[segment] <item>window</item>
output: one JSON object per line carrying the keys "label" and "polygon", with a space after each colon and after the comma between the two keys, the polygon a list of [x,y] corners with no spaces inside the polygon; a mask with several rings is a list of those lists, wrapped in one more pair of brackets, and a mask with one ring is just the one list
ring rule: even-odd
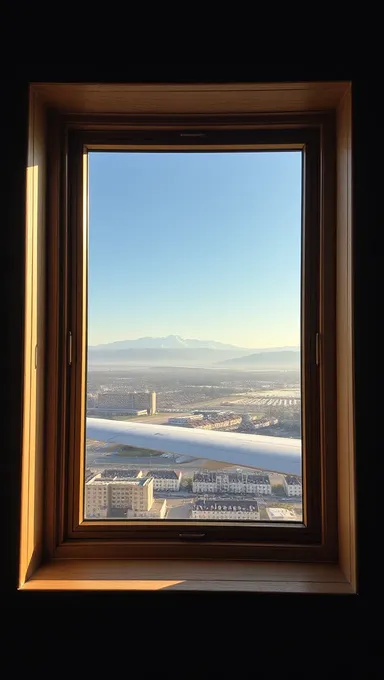
{"label": "window", "polygon": [[[235,126],[228,130],[220,125],[163,129],[115,131],[112,144],[105,131],[68,130],[68,168],[67,275],[63,281],[67,302],[67,321],[71,355],[67,378],[68,434],[66,455],[71,461],[70,473],[74,499],[68,507],[66,531],[71,538],[94,536],[109,530],[118,538],[147,540],[153,535],[176,539],[194,531],[188,524],[192,506],[201,501],[211,506],[201,536],[208,541],[243,540],[255,546],[258,541],[290,540],[306,546],[321,544],[323,527],[320,466],[326,465],[328,475],[335,474],[334,435],[328,434],[326,448],[320,439],[332,406],[325,383],[334,380],[332,321],[320,287],[332,288],[331,270],[321,265],[333,255],[320,208],[323,199],[320,166],[331,167],[332,157],[325,153],[325,142],[332,133],[332,120],[320,117],[317,122],[298,119],[296,127],[255,125],[252,129]],[[148,480],[132,493],[137,497],[147,487],[153,467],[193,470],[193,475],[207,474],[201,496],[193,492],[173,506],[168,497],[147,498],[148,523],[141,517],[119,518],[112,506],[102,526],[85,515],[83,497],[84,470],[121,464],[124,459]],[[220,521],[214,504],[225,493],[218,488],[218,473],[206,470],[213,456],[214,465],[232,464],[231,475],[251,474],[256,468],[272,482],[275,502],[290,510],[281,493],[286,475],[303,473],[305,481],[301,514],[283,527],[270,520],[266,503],[260,506],[260,491],[240,498],[246,502],[255,501],[255,510],[229,512],[228,523]],[[98,347],[97,337],[115,339],[106,333],[126,332],[143,327],[128,343]],[[183,334],[193,346],[183,353],[179,348],[183,341],[177,323],[193,329]],[[173,405],[185,411],[175,424],[165,411]],[[291,346],[290,350],[257,351],[270,343],[275,332],[275,347]],[[167,515],[157,517],[157,500],[167,500]],[[327,555],[337,550],[330,526]],[[274,280],[286,277],[279,285],[263,284],[269,273]],[[250,320],[247,312],[257,294],[258,306]],[[242,427],[247,433],[222,433],[217,430]],[[267,441],[253,424],[270,429]],[[255,269],[251,251],[259,253],[260,261]],[[129,322],[124,322],[120,309],[128,309]],[[265,370],[255,376],[252,361]],[[212,395],[211,381],[223,396]],[[234,490],[229,499],[236,503],[239,491]],[[328,336],[321,331],[325,320],[329,327]],[[127,272],[125,253],[132,252]],[[210,290],[204,273],[211,273]],[[217,378],[222,365],[228,373]],[[188,315],[181,302],[189,301]],[[225,359],[218,359],[217,352],[225,352]],[[112,419],[128,417],[129,423]],[[250,455],[240,456],[245,446]],[[176,225],[183,225],[183,238]]]}
{"label": "window", "polygon": [[[295,451],[296,460],[285,463],[271,459],[270,465],[274,496],[280,489],[292,465],[301,476],[301,355],[302,189],[303,161],[306,151],[301,147],[253,149],[252,144],[242,150],[228,144],[217,151],[199,144],[186,150],[176,144],[167,151],[156,150],[156,135],[150,149],[115,152],[90,150],[87,158],[89,205],[87,288],[87,423],[95,423],[108,440],[110,424],[120,425],[121,437],[105,450],[101,441],[88,441],[84,465],[97,477],[119,465],[121,476],[129,464],[144,476],[181,474],[187,481],[213,463],[217,466],[216,481],[207,488],[218,501],[228,489],[228,483],[220,491],[221,475],[229,469],[232,478],[229,489],[237,500],[256,501],[265,488],[261,483],[248,492],[240,481],[262,463],[258,454],[262,434],[273,457],[273,445]],[[166,520],[187,522],[199,495],[186,489],[180,495],[157,494],[146,510],[150,519],[159,499],[167,502]],[[177,438],[189,435],[192,442],[201,428],[209,433],[228,432],[240,434],[237,450],[236,435],[222,438],[224,448],[228,439],[235,449],[230,459],[220,459],[220,437],[205,437],[197,457],[182,455]],[[134,448],[136,429],[152,434],[154,451]],[[171,437],[172,450],[156,451],[158,430]],[[154,480],[154,490],[173,488],[174,482],[159,478]],[[261,510],[261,521],[270,521],[265,508],[277,501],[271,498]],[[251,450],[248,456],[240,455],[244,439]],[[303,518],[301,501],[297,503],[296,522]],[[310,219],[306,217],[306,232],[311,232]],[[208,131],[196,139],[210,138]],[[181,142],[189,133],[178,133]],[[243,514],[251,522],[254,516]],[[263,464],[268,469],[268,456]]]}
{"label": "window", "polygon": [[[164,117],[177,100],[177,88],[155,117],[128,118],[117,108],[110,117],[97,110],[76,114],[76,96],[67,92],[64,100],[53,85],[36,88],[52,108],[70,107],[71,113],[51,114],[46,141],[49,164],[47,288],[47,318],[41,322],[47,338],[46,350],[38,346],[44,360],[37,370],[47,369],[46,424],[44,455],[46,467],[44,498],[47,520],[44,526],[44,552],[50,556],[157,557],[161,558],[196,557],[336,562],[340,550],[348,582],[353,582],[353,565],[347,555],[353,555],[353,481],[349,483],[348,502],[342,503],[344,490],[335,470],[348,472],[354,444],[349,426],[353,403],[350,389],[343,393],[343,380],[350,380],[352,370],[348,331],[348,308],[340,300],[341,293],[350,300],[350,269],[339,263],[351,253],[340,246],[335,254],[335,241],[350,240],[349,198],[339,200],[335,222],[335,179],[341,186],[348,185],[348,156],[343,156],[343,129],[348,137],[348,106],[342,99],[349,88],[343,84],[328,87],[326,105],[321,106],[321,87],[296,88],[308,94],[291,105],[292,114],[277,114],[267,87],[250,88],[247,102],[253,102],[254,109],[247,117],[201,111],[196,116]],[[86,403],[92,409],[91,391],[87,397],[87,276],[88,174],[93,156],[119,153],[120,158],[157,152],[158,156],[224,154],[254,157],[264,153],[302,156],[303,236],[301,254],[301,422],[303,461],[303,516],[296,522],[256,521],[260,511],[259,504],[228,503],[240,521],[216,521],[217,505],[202,501],[192,508],[193,519],[205,518],[204,528],[198,531],[188,517],[119,520],[107,515],[101,520],[84,519],[84,485],[85,471]],[[140,411],[132,397],[130,406],[114,401],[105,393],[103,407],[112,411],[130,408]],[[26,409],[25,421],[32,423],[44,416],[40,401],[39,409]],[[202,490],[217,493],[213,474],[199,482]],[[155,391],[148,387],[150,418],[157,410]],[[275,427],[272,395],[267,396],[269,427]],[[228,87],[227,106],[232,97],[234,111],[238,95]],[[343,527],[348,526],[348,539],[337,525],[336,506]],[[31,335],[25,342],[30,366],[32,361]],[[204,91],[218,107],[214,88]],[[41,295],[44,280],[29,295]],[[34,505],[29,484],[27,509]],[[336,442],[336,422],[344,436]],[[256,489],[269,491],[268,485],[255,483]],[[31,182],[39,182],[38,173],[31,171]],[[107,455],[104,443],[99,449],[100,456]],[[33,125],[42,125],[41,118],[35,116]],[[132,284],[135,279],[128,271],[126,279]],[[216,314],[221,306],[215,301],[212,306]],[[92,237],[92,213],[90,219],[90,245]],[[260,465],[255,475],[267,469]],[[29,564],[27,546],[24,561]],[[29,263],[37,256],[31,251]],[[28,524],[28,509],[23,515]],[[182,422],[174,426],[183,430]]]}

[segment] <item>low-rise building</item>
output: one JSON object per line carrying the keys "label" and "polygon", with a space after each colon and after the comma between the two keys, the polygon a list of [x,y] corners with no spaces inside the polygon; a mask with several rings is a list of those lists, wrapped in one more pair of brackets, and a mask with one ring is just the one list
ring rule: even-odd
{"label": "low-rise building", "polygon": [[181,473],[173,470],[148,470],[147,476],[153,479],[153,487],[155,491],[178,491],[180,488],[181,477],[182,477]]}
{"label": "low-rise building", "polygon": [[302,481],[300,477],[289,475],[284,476],[284,486],[287,496],[297,496],[302,497]]}
{"label": "low-rise building", "polygon": [[226,417],[218,416],[213,416],[209,418],[205,418],[201,421],[189,423],[189,427],[212,430],[220,430],[224,429],[233,428],[239,426],[242,420],[241,416]]}
{"label": "low-rise building", "polygon": [[153,480],[148,478],[129,480],[116,480],[109,482],[109,489],[110,493],[109,504],[111,508],[120,508],[125,511],[131,510],[144,511],[148,511],[151,507],[153,503]]}
{"label": "low-rise building", "polygon": [[85,516],[87,519],[98,518],[106,518],[108,514],[109,504],[109,493],[108,495],[109,482],[101,479],[99,474],[94,476],[85,483]]}
{"label": "low-rise building", "polygon": [[202,471],[200,472],[195,472],[193,477],[192,488],[193,492],[198,493],[213,493],[217,491],[217,485],[216,480],[217,476],[215,472],[206,472]]}
{"label": "low-rise building", "polygon": [[165,516],[166,504],[164,507],[156,502],[154,507],[153,488],[153,478],[143,477],[130,478],[104,477],[99,473],[85,484],[85,518],[103,518],[113,516],[127,517],[130,511],[130,517],[137,517],[156,518]]}
{"label": "low-rise building", "polygon": [[168,418],[168,424],[173,425],[185,425],[191,422],[196,421],[202,421],[203,419],[203,415],[201,414],[193,414],[185,416],[180,416],[172,417]]}
{"label": "low-rise building", "polygon": [[260,514],[257,501],[250,501],[222,499],[217,499],[213,501],[205,500],[199,500],[192,506],[191,515],[192,519],[217,520],[226,521],[224,520],[252,521],[256,521],[260,519]]}
{"label": "low-rise building", "polygon": [[[260,494],[271,495],[272,491],[269,475],[265,474],[256,474],[252,473],[246,475],[246,479],[241,481],[242,487],[241,492],[245,488],[245,493],[256,493]],[[238,476],[244,476],[243,474]]]}
{"label": "low-rise building", "polygon": [[234,414],[230,414],[223,412],[195,412],[191,415],[174,417],[168,418],[168,423],[174,425],[178,425],[191,428],[195,428],[212,430],[231,429],[240,425],[242,420],[242,416],[237,416]]}
{"label": "low-rise building", "polygon": [[101,410],[116,410],[116,409],[128,412],[145,412],[151,415],[156,414],[156,392],[120,392],[112,390],[107,390],[98,393],[95,406]]}
{"label": "low-rise building", "polygon": [[192,488],[195,493],[218,493],[222,492],[229,493],[239,493],[260,494],[271,495],[271,485],[269,476],[267,474],[243,473],[230,473],[206,472],[202,471],[194,474]]}
{"label": "low-rise building", "polygon": [[291,510],[284,508],[266,508],[266,510],[269,520],[276,521],[297,521],[297,517],[295,513]]}

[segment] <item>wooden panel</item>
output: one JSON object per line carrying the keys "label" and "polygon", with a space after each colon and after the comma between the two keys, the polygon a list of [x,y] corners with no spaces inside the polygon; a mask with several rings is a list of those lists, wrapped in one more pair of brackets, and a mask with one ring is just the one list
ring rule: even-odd
{"label": "wooden panel", "polygon": [[130,591],[148,591],[171,590],[221,592],[225,591],[232,592],[298,593],[309,594],[354,594],[351,585],[347,583],[288,582],[224,581],[195,581],[191,580],[178,582],[157,580],[149,581],[142,580],[126,581],[100,581],[87,579],[70,581],[63,580],[59,581],[29,581],[21,590],[45,590],[69,590],[74,591],[95,590],[108,591],[113,590]]}
{"label": "wooden panel", "polygon": [[351,144],[351,94],[350,89],[344,97],[338,110],[337,125],[337,302],[337,405],[338,431],[338,482],[339,504],[339,555],[340,565],[349,581],[356,587],[355,501],[354,436],[353,331],[352,249],[352,167]]}
{"label": "wooden panel", "polygon": [[52,554],[57,543],[63,537],[58,535],[59,521],[53,508],[62,507],[61,496],[57,482],[59,473],[64,477],[65,462],[62,453],[65,446],[65,414],[66,382],[65,377],[67,369],[66,344],[67,322],[65,288],[63,282],[67,276],[67,265],[66,258],[67,244],[66,221],[66,146],[59,116],[53,114],[48,117],[47,126],[47,144],[48,148],[47,161],[47,216],[49,227],[46,238],[47,256],[47,279],[50,283],[47,287],[46,296],[48,313],[46,323],[46,359],[45,370],[46,374],[45,461],[45,488],[44,492],[45,508],[45,545],[47,554]]}
{"label": "wooden panel", "polygon": [[[80,538],[70,539],[61,543],[53,553],[54,557],[60,559],[137,559],[174,560],[187,559],[196,560],[200,559],[223,560],[265,560],[290,562],[294,563],[303,562],[323,563],[329,561],[328,546],[318,545],[301,545],[297,542],[289,541],[289,534],[285,543],[273,543],[275,527],[269,527],[269,540],[260,540],[257,534],[252,542],[225,541],[226,530],[218,521],[217,533],[221,533],[219,540],[201,541],[168,541],[159,527],[157,540],[144,539],[136,541],[134,537],[117,540],[111,535],[102,540],[88,536],[84,541]],[[240,525],[237,531],[243,530]]]}
{"label": "wooden panel", "polygon": [[36,93],[31,92],[30,97],[29,122],[29,137],[26,176],[26,248],[25,271],[25,331],[23,431],[22,495],[21,524],[20,569],[19,577],[21,584],[40,562],[42,553],[43,443],[44,360],[45,286],[45,181],[46,168],[45,129],[45,116],[44,109]]}
{"label": "wooden panel", "polygon": [[[67,455],[69,475],[61,480],[68,498],[68,523],[61,533],[70,540],[61,544],[50,556],[61,557],[83,549],[95,556],[94,550],[99,550],[98,556],[121,557],[121,547],[110,539],[126,539],[125,558],[148,557],[152,549],[152,557],[210,557],[288,559],[310,559],[327,560],[336,559],[335,538],[327,531],[327,542],[321,546],[322,510],[320,466],[321,459],[334,454],[329,444],[334,438],[334,430],[327,433],[327,446],[320,450],[319,372],[315,358],[315,337],[318,330],[319,304],[319,248],[321,227],[319,206],[321,190],[320,171],[320,123],[314,130],[312,117],[296,116],[296,123],[301,122],[300,130],[266,130],[252,131],[239,129],[216,134],[218,147],[224,142],[229,145],[242,137],[251,144],[256,141],[283,145],[285,141],[306,147],[303,256],[305,264],[303,275],[303,315],[305,322],[303,337],[303,424],[306,527],[296,527],[241,523],[232,526],[222,523],[204,523],[205,541],[191,545],[179,540],[179,534],[184,528],[184,523],[169,522],[135,522],[125,523],[92,522],[81,525],[83,488],[85,403],[86,352],[86,279],[87,219],[87,176],[83,149],[89,137],[107,145],[110,132],[86,133],[76,130],[68,135],[68,169],[71,210],[69,216],[69,288],[70,328],[73,335],[74,360],[69,372],[68,439]],[[334,526],[336,526],[335,495],[326,499]],[[82,545],[78,541],[86,539],[105,539],[105,543]],[[163,138],[163,131],[151,138],[151,149]],[[163,546],[155,544],[157,540],[175,539]],[[335,295],[332,284],[328,289],[332,301]],[[309,549],[299,550],[306,543]],[[331,259],[332,255],[325,253],[324,257]]]}
{"label": "wooden panel", "polygon": [[[40,562],[41,553],[42,491],[42,439],[43,337],[42,333],[44,305],[44,236],[45,170],[44,113],[36,92],[32,92],[29,135],[27,190],[25,369],[23,448],[23,478],[20,582],[27,589],[109,589],[154,589],[165,588],[224,590],[255,590],[277,592],[353,592],[356,583],[354,497],[353,358],[352,330],[351,235],[351,108],[349,86],[343,83],[298,84],[286,85],[154,86],[62,85],[40,84],[34,87],[53,108],[61,107],[64,112],[127,114],[175,113],[184,115],[190,113],[241,113],[324,110],[335,107],[338,102],[337,221],[337,346],[338,378],[337,393],[340,562],[344,576],[340,578],[340,572],[303,573],[283,571],[274,573],[272,565],[247,564],[254,570],[251,575],[245,567],[242,576],[223,572],[203,573],[170,570],[170,562],[152,562],[155,572],[151,574],[142,562],[139,573],[127,573],[126,562],[119,560],[113,572],[109,559],[96,562],[103,572],[92,571],[91,560],[58,560],[34,573]],[[287,546],[292,554],[286,558],[306,561],[305,546]],[[56,330],[51,337],[49,355],[53,364],[57,358],[57,348],[50,354],[60,333]],[[60,391],[57,408],[61,408],[62,386],[55,368],[53,390]],[[55,530],[50,497],[46,497],[47,517],[51,523],[52,539]],[[49,466],[54,448],[59,446],[52,429],[51,446],[46,452]],[[73,547],[74,552],[84,550],[84,542],[73,542],[61,548]],[[63,254],[63,243],[54,241],[53,252]],[[58,171],[53,192],[55,201],[60,197],[54,194],[60,183],[60,172]],[[119,547],[112,540],[108,546],[119,555]],[[106,547],[95,544],[95,558]],[[57,223],[60,207],[55,203],[51,215],[55,212]],[[228,557],[228,547],[222,544],[223,558]],[[60,140],[57,130],[54,136],[60,153]],[[37,344],[38,366],[35,370],[35,348]],[[51,499],[56,499],[58,488],[54,486]],[[52,554],[55,543],[53,539],[48,549]],[[75,570],[84,569],[70,574],[69,565]],[[57,297],[59,290],[55,287],[53,298]],[[48,397],[48,416],[52,404]],[[158,571],[161,563],[166,571]],[[271,560],[281,556],[270,555]],[[322,565],[323,570],[332,565]],[[57,480],[53,471],[52,480]]]}
{"label": "wooden panel", "polygon": [[72,335],[72,359],[69,371],[69,419],[68,438],[70,455],[68,461],[68,525],[69,531],[78,526],[83,519],[83,500],[84,488],[86,408],[87,352],[87,287],[88,229],[88,154],[83,152],[83,145],[77,140],[73,140],[76,151],[71,154],[73,144],[71,139],[69,143],[70,150],[68,159],[69,175],[69,192],[72,197],[69,216],[68,237],[69,241],[68,268],[70,284],[69,289],[69,300],[68,327]]}
{"label": "wooden panel", "polygon": [[325,110],[335,108],[346,90],[346,84],[342,82],[315,83],[310,83],[236,84],[198,84],[188,85],[178,84],[150,85],[124,84],[34,83],[33,87],[43,96],[48,105],[66,113],[162,114],[235,113],[310,111]]}
{"label": "wooden panel", "polygon": [[32,590],[154,590],[172,589],[183,590],[289,592],[351,593],[352,589],[338,567],[333,565],[322,565],[278,563],[262,563],[210,561],[135,561],[113,560],[55,560],[40,569],[25,585],[23,589]]}
{"label": "wooden panel", "polygon": [[338,554],[337,507],[337,441],[336,394],[336,148],[335,116],[333,112],[325,118],[322,128],[321,175],[322,192],[320,207],[321,230],[320,263],[320,304],[319,327],[319,348],[321,411],[320,434],[322,449],[327,453],[322,457],[321,480],[323,511],[323,541],[334,546],[330,557],[336,561]]}

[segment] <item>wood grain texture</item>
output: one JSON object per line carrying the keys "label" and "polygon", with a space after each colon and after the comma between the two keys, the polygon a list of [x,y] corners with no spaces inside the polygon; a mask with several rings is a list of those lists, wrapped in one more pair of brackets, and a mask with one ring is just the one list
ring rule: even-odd
{"label": "wood grain texture", "polygon": [[[73,540],[104,539],[104,550],[111,551],[111,539],[123,539],[127,541],[125,557],[137,557],[137,551],[142,550],[145,558],[151,548],[153,556],[159,556],[160,546],[152,544],[159,539],[173,539],[173,544],[168,545],[174,558],[189,555],[214,558],[222,548],[217,548],[215,542],[221,542],[230,557],[246,558],[290,559],[299,546],[307,545],[310,550],[299,552],[302,558],[310,552],[312,559],[330,560],[335,557],[334,543],[320,546],[322,531],[322,518],[321,459],[336,453],[326,446],[320,447],[319,371],[315,361],[314,340],[318,329],[319,307],[319,289],[320,233],[323,228],[320,218],[320,198],[322,187],[320,179],[321,127],[324,117],[289,115],[286,129],[280,129],[286,118],[281,118],[277,129],[259,127],[258,116],[252,117],[256,130],[242,129],[221,130],[221,116],[216,116],[216,132],[212,132],[218,152],[224,145],[231,147],[241,140],[249,146],[257,143],[267,148],[270,143],[285,149],[285,143],[304,149],[305,165],[304,171],[303,270],[303,304],[302,315],[304,320],[302,373],[303,401],[303,428],[305,493],[306,525],[299,528],[243,523],[231,526],[223,523],[205,524],[206,541],[189,546],[178,538],[186,524],[162,521],[156,525],[151,522],[110,523],[106,521],[84,523],[81,511],[83,491],[85,402],[87,316],[86,312],[87,262],[87,178],[84,149],[90,141],[106,146],[113,138],[116,143],[123,143],[126,135],[112,126],[110,130],[93,132],[69,129],[68,134],[68,180],[71,199],[68,229],[70,247],[68,253],[68,322],[74,338],[74,361],[68,372],[68,391],[69,395],[67,467],[69,474],[60,480],[61,487],[65,486],[67,497],[67,523],[61,532],[68,540],[68,551],[73,551]],[[180,139],[174,130],[161,131],[151,133],[129,132],[130,136],[154,149],[168,137],[168,150],[179,147]],[[335,432],[328,432],[326,440],[333,441]],[[328,505],[335,513],[335,498]],[[94,546],[90,544],[84,549],[93,551]],[[146,544],[139,544],[138,539],[146,539]],[[58,550],[65,550],[66,546],[62,543]],[[57,550],[50,555],[59,556]],[[137,539],[134,547],[130,541]]]}
{"label": "wood grain texture", "polygon": [[337,287],[337,406],[338,432],[338,487],[339,557],[340,563],[348,580],[356,587],[356,557],[355,482],[354,387],[353,378],[354,372],[353,349],[353,281],[352,258],[352,170],[351,91],[349,89],[340,104],[337,116]]}
{"label": "wood grain texture", "polygon": [[23,589],[30,590],[165,590],[240,591],[326,593],[351,593],[352,589],[338,567],[334,565],[322,565],[278,563],[262,563],[182,560],[178,561],[75,560],[55,560],[40,568],[37,572],[25,585]]}
{"label": "wood grain texture", "polygon": [[160,114],[239,113],[282,112],[298,111],[297,112],[328,110],[336,107],[346,88],[346,84],[342,82],[315,83],[302,83],[208,84],[170,84],[158,85],[118,84],[34,83],[33,87],[43,96],[48,106],[66,113]]}
{"label": "wood grain texture", "polygon": [[[54,85],[41,83],[32,87],[29,131],[27,199],[25,369],[20,584],[26,589],[133,589],[254,590],[262,592],[351,592],[356,590],[356,576],[353,363],[352,323],[351,110],[349,86],[344,83],[198,86]],[[170,558],[166,541],[151,555],[150,541],[141,556],[134,541],[119,541],[110,535],[106,543],[85,537],[63,543],[63,536],[57,528],[62,526],[67,494],[64,426],[66,394],[63,376],[67,371],[65,333],[68,327],[66,291],[67,281],[66,151],[59,123],[47,143],[41,96],[50,108],[82,118],[83,129],[108,131],[110,113],[116,129],[128,129],[124,117],[161,116],[171,113],[182,117],[212,115],[211,123],[221,115],[234,117],[262,112],[273,114],[259,117],[274,123],[269,126],[281,129],[284,111],[292,111],[291,119],[299,112],[310,112],[311,125],[317,125],[317,112],[337,108],[337,329],[338,517],[340,569],[331,565],[317,565],[327,571],[311,572],[316,565],[298,564],[317,558],[321,545],[268,545],[270,560],[296,560],[287,571],[287,564],[257,563],[249,561],[263,558],[266,546],[260,543],[252,556],[246,546],[239,558],[246,559],[239,573],[237,561],[235,571],[228,573],[228,558],[235,557],[231,543],[218,543],[216,568],[207,570],[208,560],[198,562],[207,571],[196,570],[196,546],[187,545],[171,553],[174,558],[187,557],[191,572],[178,561],[168,562],[158,559],[151,562],[126,562],[128,544],[133,545],[133,556],[147,558],[156,554],[163,558]],[[50,187],[49,233],[54,236],[48,243],[49,284],[47,291],[56,309],[44,325],[44,271],[45,157],[46,145],[54,161],[49,173]],[[42,417],[44,351],[43,336],[47,329],[47,362],[46,437],[47,488],[42,487],[43,452],[41,427]],[[45,502],[45,524],[48,554],[76,558],[86,555],[97,559],[58,559],[38,569],[42,553],[43,497]],[[71,491],[83,484],[78,477]],[[58,499],[59,516],[52,513]],[[34,367],[36,344],[38,360],[37,371]],[[290,128],[297,128],[297,122],[290,120]],[[77,223],[85,225],[83,214]],[[209,557],[208,551],[203,549],[202,556]],[[56,483],[60,475],[65,484]],[[297,567],[311,568],[307,573]],[[74,515],[82,515],[79,506]],[[107,556],[122,559],[99,559]]]}
{"label": "wood grain texture", "polygon": [[[157,540],[143,538],[139,541],[131,535],[117,541],[107,528],[104,529],[104,539],[96,538],[100,530],[95,526],[95,537],[89,536],[84,539],[80,535],[71,540],[64,540],[54,551],[54,558],[71,559],[136,559],[174,560],[186,559],[243,560],[254,561],[267,559],[273,561],[280,561],[296,563],[301,562],[323,562],[327,560],[327,548],[321,545],[301,544],[289,541],[289,536],[285,538],[285,543],[274,537],[274,527],[269,528],[269,541],[260,539],[260,533],[256,531],[255,536],[248,543],[225,540],[226,528],[217,523],[216,532],[219,536],[218,540],[200,541],[181,541],[176,539],[172,541],[166,539],[160,527],[157,533]],[[241,525],[237,531],[243,531]]]}
{"label": "wood grain texture", "polygon": [[22,492],[20,560],[19,580],[22,583],[40,562],[42,553],[43,473],[43,423],[44,405],[45,311],[45,208],[46,194],[45,189],[46,163],[45,110],[37,94],[31,91],[29,113],[29,134],[26,177],[26,244],[25,267],[25,328],[24,373],[23,429]]}
{"label": "wood grain texture", "polygon": [[319,325],[320,400],[320,429],[321,449],[327,453],[321,457],[321,468],[319,472],[321,481],[323,512],[323,541],[333,547],[329,555],[331,559],[337,559],[338,553],[337,508],[337,428],[336,405],[336,208],[336,133],[335,116],[333,112],[324,118],[321,133],[321,184],[322,188],[319,209],[321,223],[320,238],[320,284]]}
{"label": "wood grain texture", "polygon": [[[61,354],[63,341],[61,324],[60,303],[62,296],[60,276],[65,273],[65,261],[63,257],[63,245],[60,228],[61,218],[61,194],[62,172],[60,122],[57,116],[51,114],[48,118],[47,140],[48,146],[47,218],[49,225],[46,241],[47,253],[47,278],[48,284],[46,294],[48,313],[46,323],[46,386],[45,451],[45,490],[44,494],[45,508],[45,515],[44,534],[46,550],[48,554],[52,553],[57,542],[56,530],[57,526],[56,515],[52,510],[57,505],[57,470],[60,465],[60,452],[62,444],[62,439],[59,425],[60,395],[57,385],[62,384],[61,396],[66,385],[60,372],[61,368],[59,358]],[[61,257],[61,266],[58,266]]]}
{"label": "wood grain texture", "polygon": [[68,232],[69,245],[68,254],[68,328],[72,335],[73,343],[72,362],[68,369],[69,418],[67,459],[68,471],[67,501],[68,523],[66,529],[73,530],[83,519],[83,505],[85,457],[84,444],[86,437],[86,392],[87,370],[87,301],[88,219],[88,154],[84,151],[80,140],[69,140],[68,169],[68,188],[72,199],[69,211]]}

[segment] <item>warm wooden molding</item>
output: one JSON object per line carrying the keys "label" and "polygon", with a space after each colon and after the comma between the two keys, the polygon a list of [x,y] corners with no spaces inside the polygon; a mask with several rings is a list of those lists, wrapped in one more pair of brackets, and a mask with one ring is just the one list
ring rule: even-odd
{"label": "warm wooden molding", "polygon": [[[197,85],[62,84],[36,83],[31,86],[27,182],[26,244],[25,368],[23,414],[23,447],[20,585],[24,589],[160,589],[250,590],[270,592],[356,592],[354,432],[352,267],[351,150],[351,107],[350,84],[341,83],[313,83]],[[44,382],[47,390],[46,407],[55,410],[55,386],[61,371],[44,366],[44,337],[59,357],[64,329],[57,326],[55,318],[45,326],[45,263],[48,277],[54,276],[48,291],[50,300],[57,298],[62,274],[52,265],[51,254],[55,257],[67,246],[58,237],[57,225],[64,216],[58,203],[52,200],[53,194],[64,196],[63,173],[67,156],[59,158],[61,113],[94,127],[94,120],[102,115],[104,127],[120,116],[124,126],[139,116],[193,116],[249,117],[257,113],[278,118],[285,112],[310,114],[314,123],[317,113],[333,111],[336,116],[336,268],[336,299],[337,453],[338,479],[337,491],[339,564],[308,565],[305,551],[297,553],[296,564],[277,563],[275,576],[273,563],[240,562],[242,574],[216,571],[228,568],[228,562],[215,561],[213,570],[201,579],[201,562],[195,562],[193,553],[187,563],[159,561],[145,562],[128,562],[124,559],[113,561],[113,541],[109,544],[108,555],[111,559],[80,559],[83,541],[70,541],[75,559],[45,561],[55,550],[56,527],[52,511],[58,488],[52,483],[56,473],[51,458],[56,447],[64,447],[56,428],[46,428],[43,440]],[[46,171],[47,155],[50,160],[48,213],[48,247],[49,257],[45,257]],[[47,112],[55,120],[49,138],[45,122]],[[50,459],[45,486],[43,476],[43,461]],[[100,544],[89,555],[97,558],[101,556]],[[332,485],[332,476],[328,470],[325,477]],[[225,545],[219,554],[225,558]],[[43,547],[43,532],[47,540]],[[141,575],[136,571],[141,563]]]}
{"label": "warm wooden molding", "polygon": [[337,284],[336,310],[337,330],[337,411],[338,433],[338,489],[339,553],[340,565],[349,581],[356,587],[356,545],[355,492],[354,403],[353,310],[352,233],[352,123],[351,100],[351,89],[349,88],[339,105],[337,113],[337,264],[336,268]]}
{"label": "warm wooden molding", "polygon": [[23,433],[22,482],[21,512],[20,557],[19,576],[20,582],[24,582],[40,563],[42,558],[43,526],[43,475],[44,471],[43,448],[43,425],[45,334],[45,246],[46,120],[45,109],[38,94],[31,90],[29,105],[28,142],[26,178],[25,275],[24,367]]}
{"label": "warm wooden molding", "polygon": [[175,590],[295,593],[329,593],[352,594],[353,590],[337,565],[328,564],[322,565],[279,563],[263,563],[216,561],[195,561],[191,560],[169,561],[81,560],[62,560],[58,559],[42,566],[21,590],[134,590],[138,591]]}
{"label": "warm wooden molding", "polygon": [[33,88],[40,93],[47,105],[64,113],[121,114],[243,114],[268,112],[269,113],[321,111],[335,109],[346,90],[347,84],[343,82],[310,82],[306,83],[263,83],[247,84],[239,83],[217,84],[144,84],[34,83]]}
{"label": "warm wooden molding", "polygon": [[[328,398],[324,391],[320,394],[320,374],[326,370],[316,365],[314,339],[319,328],[320,280],[325,282],[329,295],[322,298],[323,306],[332,305],[335,296],[333,268],[320,269],[320,260],[334,262],[334,247],[322,235],[326,228],[334,233],[334,200],[324,196],[324,204],[331,204],[327,223],[323,220],[320,208],[322,180],[320,174],[321,165],[333,179],[334,155],[321,146],[321,137],[328,140],[328,147],[333,146],[333,117],[328,114],[316,117],[290,114],[287,119],[292,128],[263,129],[258,116],[252,116],[256,130],[243,129],[241,125],[236,129],[221,131],[221,117],[216,115],[215,147],[218,151],[225,145],[237,144],[239,138],[248,144],[258,143],[267,149],[270,143],[283,149],[287,143],[305,149],[304,187],[303,291],[302,384],[305,511],[305,524],[299,527],[256,524],[205,523],[204,528],[207,535],[204,541],[188,544],[178,539],[184,525],[176,522],[84,522],[81,504],[83,493],[84,448],[86,352],[87,219],[87,178],[86,167],[88,143],[108,147],[111,138],[123,145],[127,135],[120,130],[116,131],[112,123],[110,131],[68,130],[68,193],[72,197],[67,222],[61,225],[62,236],[55,239],[71,242],[66,262],[64,250],[55,266],[56,273],[66,268],[68,274],[62,279],[63,301],[51,299],[49,309],[56,319],[58,315],[55,305],[62,311],[67,299],[75,360],[68,373],[65,353],[61,358],[61,375],[68,375],[60,384],[60,394],[70,394],[67,404],[63,398],[55,415],[53,407],[47,413],[47,421],[60,420],[62,410],[67,409],[67,431],[50,445],[48,467],[53,466],[56,442],[66,440],[69,445],[59,453],[56,470],[65,472],[54,479],[54,488],[62,490],[58,500],[56,527],[60,527],[54,550],[50,552],[50,557],[89,556],[121,557],[132,558],[142,557],[211,558],[319,560],[329,561],[337,558],[336,486],[328,485],[326,498],[322,499],[321,467],[326,467],[330,478],[336,480],[335,451],[335,427],[326,427],[325,445],[320,438],[321,414],[334,410],[334,365],[330,360],[332,384],[326,386],[333,399]],[[143,141],[157,149],[157,144],[170,137],[168,148],[179,148],[179,135],[172,129],[151,134],[128,132],[134,143]],[[327,331],[332,339],[327,359],[334,353],[334,313]],[[48,346],[47,364],[56,361]],[[286,124],[286,117],[281,117],[281,125]],[[60,230],[60,225],[56,221],[54,227]],[[323,242],[328,248],[323,253]],[[54,365],[49,372],[54,376]]]}

